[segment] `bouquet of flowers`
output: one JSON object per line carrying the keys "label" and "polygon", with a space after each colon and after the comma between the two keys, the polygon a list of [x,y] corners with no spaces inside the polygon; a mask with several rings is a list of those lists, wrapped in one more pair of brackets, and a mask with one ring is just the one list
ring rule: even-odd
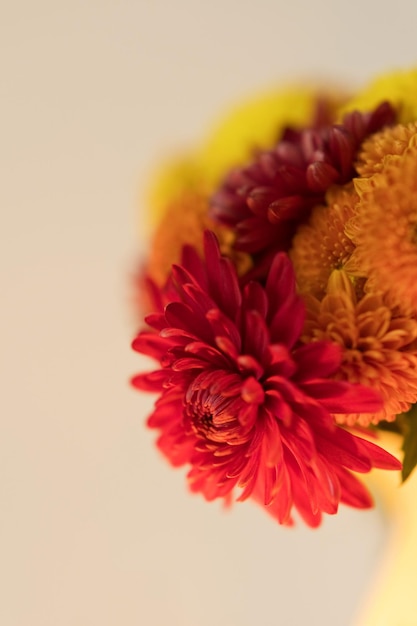
{"label": "bouquet of flowers", "polygon": [[[340,502],[358,508],[372,507],[372,497],[358,475],[374,468],[401,469],[404,481],[417,463],[417,103],[417,70],[386,75],[353,96],[328,89],[293,88],[269,93],[237,108],[191,153],[169,166],[159,180],[151,204],[158,217],[148,256],[137,283],[145,324],[133,341],[133,349],[157,360],[156,368],[131,379],[136,388],[158,394],[148,425],[158,431],[158,447],[174,466],[187,466],[189,488],[210,500],[220,498],[227,502],[252,498],[281,524],[293,524],[295,511],[311,527],[319,526],[323,513],[336,514]],[[390,429],[402,437],[403,464],[378,444],[379,432]]]}

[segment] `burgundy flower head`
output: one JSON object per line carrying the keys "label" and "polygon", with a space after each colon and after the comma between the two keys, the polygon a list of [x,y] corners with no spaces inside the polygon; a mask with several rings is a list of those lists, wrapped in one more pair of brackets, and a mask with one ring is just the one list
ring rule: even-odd
{"label": "burgundy flower head", "polygon": [[149,315],[146,320],[151,329],[140,333],[133,342],[133,349],[159,360],[159,367],[154,371],[136,376],[132,382],[137,388],[160,394],[147,424],[161,432],[157,444],[174,466],[189,465],[188,480],[192,490],[203,494],[206,499],[223,498],[230,499],[233,491],[240,488],[239,501],[252,496],[282,524],[291,524],[293,508],[297,509],[308,525],[317,526],[323,513],[336,514],[339,502],[362,508],[370,507],[371,499],[366,489],[350,471],[367,472],[373,467],[399,469],[400,462],[375,445],[354,435],[336,424],[332,414],[374,411],[380,409],[380,398],[366,387],[328,379],[339,368],[341,356],[337,346],[324,340],[301,346],[298,341],[304,322],[304,306],[296,292],[292,266],[285,253],[278,253],[272,262],[265,285],[251,281],[241,290],[233,264],[221,256],[214,233],[205,232],[205,261],[201,260],[193,248],[185,248],[182,265],[173,267],[174,298],[163,311]]}
{"label": "burgundy flower head", "polygon": [[324,202],[325,193],[332,184],[345,184],[355,176],[354,161],[359,147],[367,136],[394,122],[395,112],[391,105],[385,101],[371,113],[364,114],[356,111],[345,116],[342,124],[323,126],[296,131],[288,129],[274,149],[261,152],[251,165],[231,171],[219,191],[213,196],[211,204],[211,217],[235,229],[236,235],[235,248],[255,255],[263,255],[290,248],[297,225],[307,220],[313,206]]}

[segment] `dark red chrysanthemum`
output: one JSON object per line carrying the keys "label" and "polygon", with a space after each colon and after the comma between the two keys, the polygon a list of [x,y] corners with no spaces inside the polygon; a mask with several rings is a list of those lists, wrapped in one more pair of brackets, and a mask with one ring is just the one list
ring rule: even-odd
{"label": "dark red chrysanthemum", "polygon": [[281,524],[292,524],[292,511],[294,506],[310,526],[317,526],[323,513],[335,514],[340,501],[358,508],[370,507],[372,498],[351,471],[367,472],[373,467],[396,469],[401,465],[397,460],[374,444],[360,438],[336,425],[332,413],[374,412],[382,406],[379,398],[366,387],[328,379],[339,367],[341,359],[339,347],[325,340],[302,345],[298,342],[304,323],[304,305],[296,293],[292,266],[284,252],[275,256],[264,287],[256,282],[249,283],[241,290],[234,267],[228,259],[221,257],[215,236],[208,231],[205,235],[205,262],[200,259],[193,248],[185,248],[182,265],[172,267],[176,298],[160,312],[148,316],[146,320],[152,330],[139,333],[133,343],[133,349],[159,360],[159,369],[134,377],[133,384],[138,388],[160,394],[148,424],[161,432],[157,444],[174,466],[191,465],[188,475],[191,490],[200,492],[209,500],[220,497],[229,498],[236,487],[242,490],[238,499],[243,500],[251,496],[267,509]]}
{"label": "dark red chrysanthemum", "polygon": [[261,152],[253,163],[247,167],[232,170],[219,190],[212,198],[211,214],[214,219],[234,228],[236,232],[235,249],[258,255],[289,249],[297,225],[306,220],[313,206],[323,203],[325,193],[332,184],[345,184],[355,176],[354,162],[358,149],[366,137],[395,121],[395,112],[389,103],[383,103],[371,113],[354,112],[347,115],[341,124],[304,129],[300,131],[288,130],[274,149]]}

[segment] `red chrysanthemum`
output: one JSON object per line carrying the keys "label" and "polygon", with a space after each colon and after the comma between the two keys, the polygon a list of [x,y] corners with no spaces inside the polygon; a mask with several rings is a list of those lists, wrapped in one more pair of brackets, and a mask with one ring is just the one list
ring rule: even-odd
{"label": "red chrysanthemum", "polygon": [[294,506],[310,526],[317,526],[323,513],[336,514],[339,501],[362,509],[371,506],[371,499],[366,489],[350,471],[367,472],[373,467],[398,469],[400,465],[397,460],[371,442],[361,439],[336,424],[332,414],[377,411],[382,404],[374,392],[362,386],[328,379],[339,369],[341,359],[340,348],[327,340],[301,345],[299,339],[304,323],[304,306],[296,292],[292,266],[284,252],[275,256],[264,287],[256,282],[248,283],[241,291],[234,266],[228,259],[221,257],[216,237],[208,231],[205,236],[205,262],[200,259],[193,248],[185,248],[182,265],[172,267],[176,297],[161,312],[150,315],[146,320],[152,330],[141,332],[133,342],[134,349],[157,359],[160,364],[157,370],[136,376],[132,381],[137,388],[161,394],[148,421],[150,427],[160,430],[158,446],[175,466],[190,464],[188,476],[191,489],[200,492],[209,500],[220,497],[230,498],[235,487],[241,488],[240,501],[252,496],[282,524],[291,524]]}
{"label": "red chrysanthemum", "polygon": [[389,103],[383,103],[371,113],[354,112],[347,115],[341,124],[304,129],[300,131],[288,130],[274,149],[261,152],[253,163],[247,167],[233,170],[228,176],[220,189],[212,199],[211,215],[214,219],[234,228],[236,232],[235,249],[258,255],[289,249],[297,226],[308,218],[312,207],[323,203],[326,192],[332,184],[343,184],[351,180],[355,174],[354,164],[358,149],[366,137],[395,121],[395,112]]}

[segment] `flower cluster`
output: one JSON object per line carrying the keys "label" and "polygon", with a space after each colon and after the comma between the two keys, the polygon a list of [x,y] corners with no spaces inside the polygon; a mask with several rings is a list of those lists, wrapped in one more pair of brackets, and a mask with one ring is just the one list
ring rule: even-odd
{"label": "flower cluster", "polygon": [[[318,526],[324,513],[335,514],[341,502],[361,509],[373,505],[370,494],[354,472],[368,473],[372,468],[399,469],[402,463],[378,446],[378,429],[389,426],[404,436],[406,476],[417,461],[409,456],[407,438],[417,402],[417,110],[415,106],[417,71],[387,75],[354,97],[300,93],[300,113],[287,110],[288,96],[268,100],[282,105],[268,111],[268,132],[249,137],[243,109],[239,111],[243,134],[230,120],[209,143],[210,148],[190,156],[182,163],[188,175],[176,179],[165,199],[149,257],[140,282],[142,297],[148,311],[144,326],[133,341],[133,349],[156,359],[157,369],[133,377],[133,386],[159,395],[147,424],[159,431],[158,446],[174,466],[188,466],[188,486],[208,499],[254,499],[281,524],[293,524],[295,511],[309,526]],[[256,106],[250,104],[250,120],[256,120]],[[265,116],[266,106],[262,100],[258,114]]]}

